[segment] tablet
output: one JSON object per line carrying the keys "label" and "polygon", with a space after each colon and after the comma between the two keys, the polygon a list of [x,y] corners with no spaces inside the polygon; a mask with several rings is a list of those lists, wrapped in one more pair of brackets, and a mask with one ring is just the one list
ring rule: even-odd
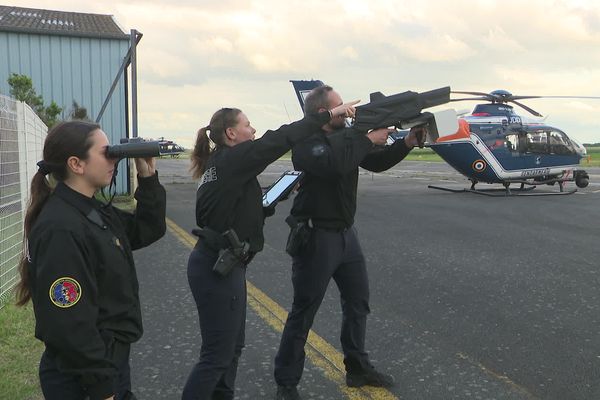
{"label": "tablet", "polygon": [[270,207],[276,205],[277,202],[288,195],[293,189],[299,181],[303,173],[300,171],[285,171],[279,178],[279,179],[268,188],[263,195],[263,207]]}

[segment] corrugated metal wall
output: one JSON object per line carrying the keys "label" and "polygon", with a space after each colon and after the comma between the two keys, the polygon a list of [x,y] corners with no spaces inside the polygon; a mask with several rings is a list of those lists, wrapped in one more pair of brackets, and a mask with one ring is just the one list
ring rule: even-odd
{"label": "corrugated metal wall", "polygon": [[[73,99],[81,106],[87,108],[90,119],[95,119],[99,111],[129,47],[129,40],[82,38],[66,36],[45,35],[5,32],[0,32],[0,94],[9,95],[9,88],[7,80],[11,73],[23,74],[31,77],[37,93],[42,95],[47,106],[53,100],[64,110],[62,117],[67,118],[72,108]],[[111,143],[119,143],[120,137],[125,137],[126,129],[126,106],[124,78],[122,78],[115,91],[100,123],[107,134]],[[119,174],[117,180],[117,189],[119,193],[127,191],[126,167],[123,161],[119,166]]]}

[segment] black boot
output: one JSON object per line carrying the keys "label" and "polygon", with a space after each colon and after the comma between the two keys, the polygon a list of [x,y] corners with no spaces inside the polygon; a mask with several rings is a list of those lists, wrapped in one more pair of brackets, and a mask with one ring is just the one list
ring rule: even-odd
{"label": "black boot", "polygon": [[301,398],[297,390],[296,386],[284,386],[278,385],[275,399],[278,400],[301,400]]}
{"label": "black boot", "polygon": [[346,372],[346,380],[347,386],[352,387],[370,386],[391,388],[394,384],[394,378],[390,375],[384,374],[376,371],[374,367],[369,367],[371,368],[358,372]]}

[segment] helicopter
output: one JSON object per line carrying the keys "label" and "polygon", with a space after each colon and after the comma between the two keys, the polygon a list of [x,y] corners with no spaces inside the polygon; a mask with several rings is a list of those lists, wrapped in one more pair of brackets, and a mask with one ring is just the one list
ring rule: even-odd
{"label": "helicopter", "polygon": [[173,158],[179,157],[181,154],[185,152],[185,148],[170,140],[166,140],[163,136],[158,139],[159,143],[160,151],[161,156],[169,156]]}
{"label": "helicopter", "polygon": [[[574,182],[578,188],[586,188],[589,183],[589,174],[578,165],[586,155],[586,148],[559,129],[548,125],[540,121],[530,121],[517,114],[509,103],[513,103],[537,117],[543,116],[518,100],[534,98],[577,98],[600,99],[600,97],[578,96],[516,96],[505,90],[497,90],[490,93],[467,91],[452,91],[453,94],[477,96],[473,97],[450,99],[450,102],[473,100],[488,102],[483,104],[478,104],[469,115],[462,115],[458,120],[458,129],[456,133],[434,138],[428,135],[424,146],[430,148],[452,167],[472,182],[470,188],[460,190],[430,185],[429,188],[453,192],[468,192],[492,196],[573,194],[576,190],[565,191],[566,182]],[[311,89],[324,84],[320,80],[291,81],[302,108],[304,99]],[[558,192],[528,193],[540,185],[556,185],[560,188]],[[503,184],[501,189],[479,189],[475,186],[479,183]],[[404,137],[408,131],[400,130],[391,134],[389,143]],[[519,184],[519,187],[511,190],[511,184]]]}
{"label": "helicopter", "polygon": [[[429,185],[430,188],[456,192],[470,192],[480,194],[492,195],[499,189],[476,189],[475,185],[480,182],[502,184],[504,195],[514,195],[523,194],[532,195],[573,194],[576,190],[565,191],[565,182],[575,182],[576,187],[585,188],[589,183],[589,174],[578,165],[586,155],[586,148],[559,129],[539,121],[529,121],[517,114],[509,103],[513,103],[537,117],[543,116],[518,100],[534,98],[577,98],[600,99],[600,97],[576,96],[522,96],[514,95],[505,90],[496,90],[490,93],[466,91],[452,91],[453,94],[470,95],[477,97],[450,99],[451,102],[470,100],[485,100],[489,103],[478,104],[469,115],[465,115],[458,119],[459,129],[455,134],[442,137],[427,145],[451,166],[471,181],[471,188],[459,190]],[[525,193],[540,185],[554,185],[558,184],[559,192]],[[520,184],[518,189],[511,191],[510,184]]]}

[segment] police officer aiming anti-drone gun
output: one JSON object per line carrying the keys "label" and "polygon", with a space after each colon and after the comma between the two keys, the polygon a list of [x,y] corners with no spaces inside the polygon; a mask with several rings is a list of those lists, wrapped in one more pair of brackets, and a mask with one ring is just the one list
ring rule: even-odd
{"label": "police officer aiming anti-drone gun", "polygon": [[427,135],[429,141],[435,141],[439,136],[439,132],[449,130],[456,130],[456,115],[453,110],[447,110],[440,112],[422,112],[423,109],[444,104],[450,102],[450,87],[445,87],[421,93],[409,91],[388,96],[384,95],[380,92],[370,93],[370,103],[356,107],[356,111],[353,128],[359,131],[368,131],[373,129],[393,127],[400,129],[409,129],[415,127],[424,127],[418,136],[419,146],[422,149]]}
{"label": "police officer aiming anti-drone gun", "polygon": [[[450,87],[444,87],[421,93],[409,91],[388,96],[384,95],[380,92],[371,93],[369,103],[355,108],[354,122],[351,126],[354,130],[365,133],[374,129],[394,127],[400,129],[423,128],[415,131],[419,147],[422,148],[426,139],[430,142],[437,140],[440,134],[443,136],[448,134],[455,133],[458,127],[454,110],[447,110],[436,112],[422,112],[423,109],[444,104],[450,101]],[[285,222],[292,228],[286,246],[286,252],[293,256],[298,254],[300,250],[308,241],[310,237],[310,232],[306,221],[300,221],[290,215]]]}

